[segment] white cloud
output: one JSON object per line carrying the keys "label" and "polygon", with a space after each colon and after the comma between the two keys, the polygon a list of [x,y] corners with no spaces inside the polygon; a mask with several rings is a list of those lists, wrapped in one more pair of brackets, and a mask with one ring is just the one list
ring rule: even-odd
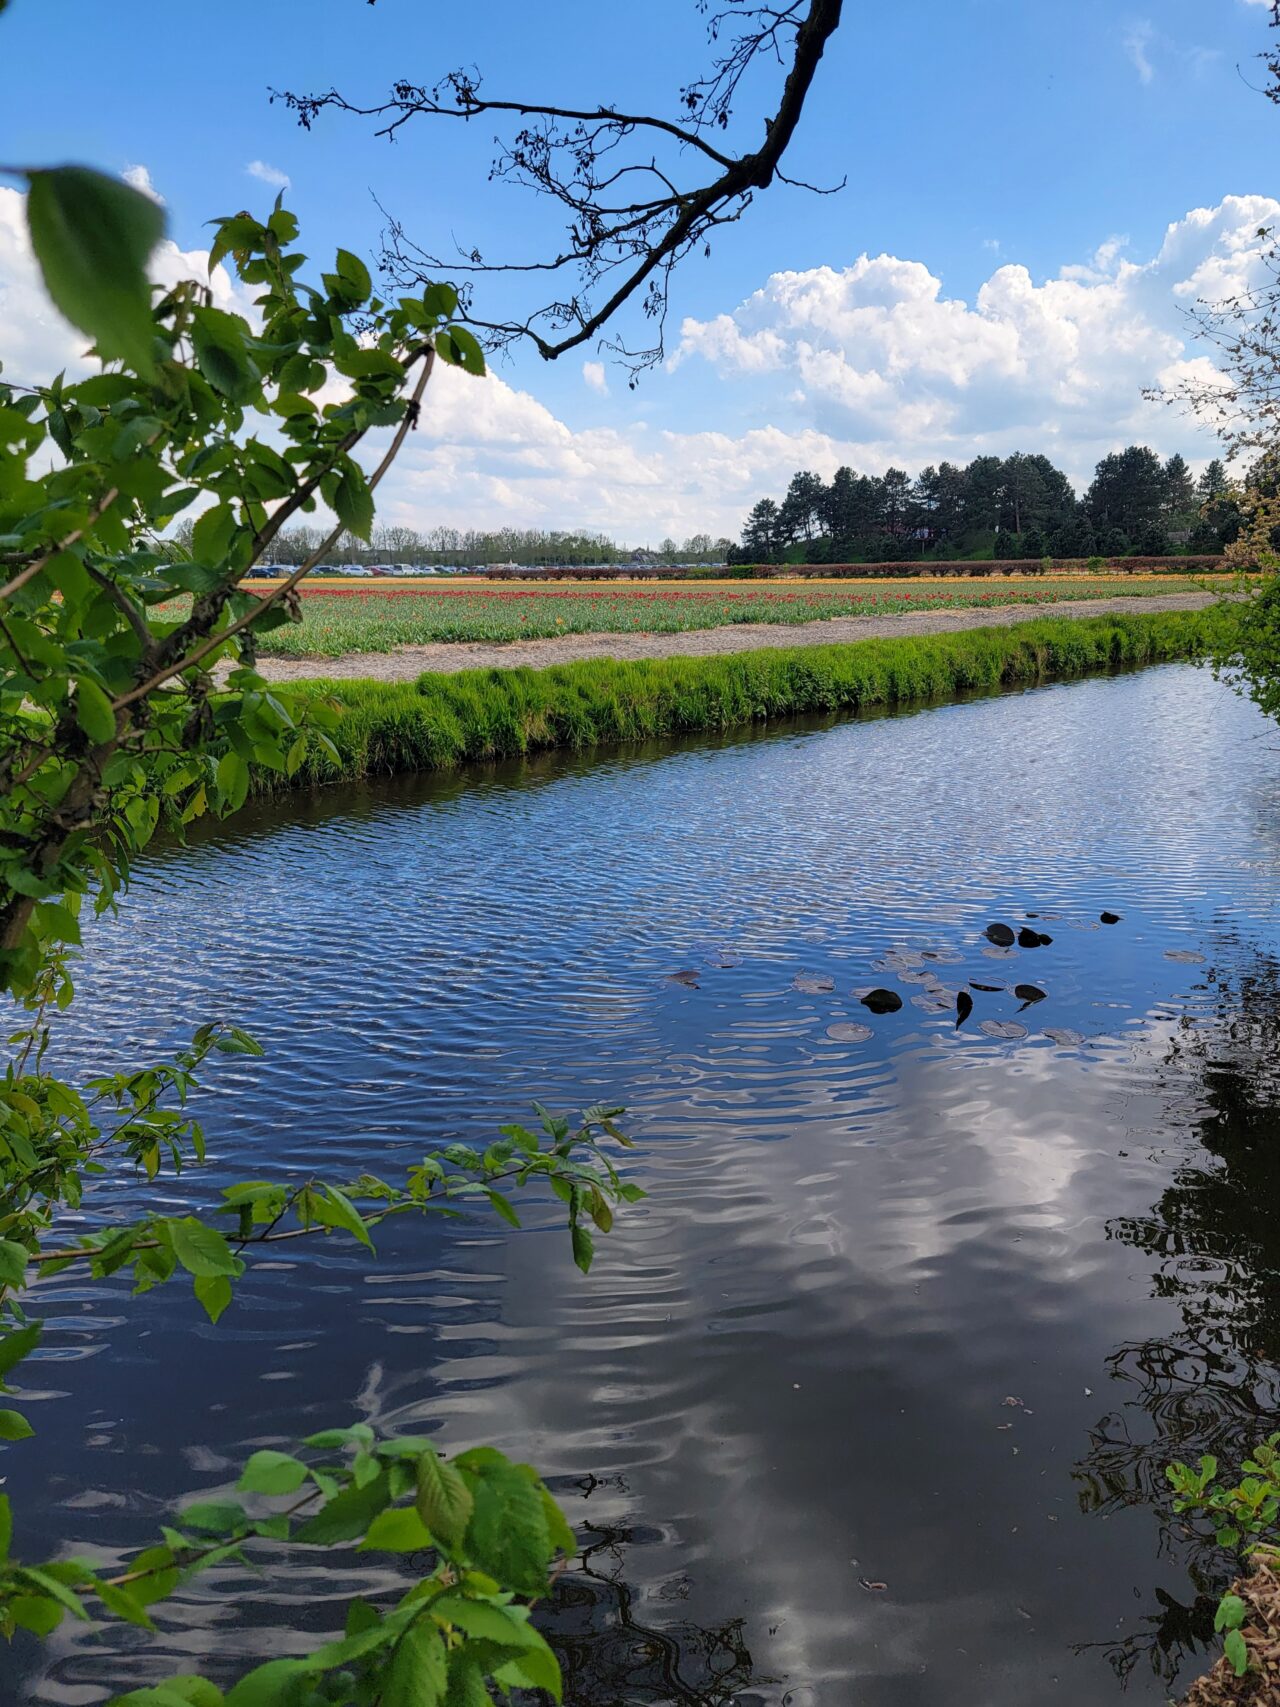
{"label": "white cloud", "polygon": [[582,363],[582,370],[583,378],[588,387],[604,396],[609,395],[609,386],[603,362],[587,360]]}
{"label": "white cloud", "polygon": [[247,174],[275,188],[288,190],[291,186],[291,180],[287,174],[280,169],[266,162],[259,160],[252,160],[245,168]]}
{"label": "white cloud", "polygon": [[148,196],[161,206],[165,205],[165,199],[155,188],[148,168],[144,165],[132,165],[125,167],[122,176],[127,183]]}
{"label": "white cloud", "polygon": [[[31,253],[25,217],[25,195],[18,190],[0,186],[0,357],[3,361],[5,378],[22,383],[39,383],[65,368],[70,376],[85,376],[95,367],[85,355],[90,339],[64,320],[50,302]],[[210,278],[207,273],[208,250],[183,251],[172,240],[164,239],[153,254],[150,271],[155,282],[168,285],[193,277],[211,288],[216,306],[253,315],[250,293],[243,291],[220,264]],[[145,167],[131,167],[126,175],[132,184],[150,193],[150,177]]]}
{"label": "white cloud", "polygon": [[1155,71],[1148,52],[1154,36],[1153,27],[1149,20],[1137,20],[1127,28],[1123,36],[1123,46],[1142,83],[1147,85],[1154,79]]}
{"label": "white cloud", "polygon": [[848,460],[867,469],[891,460],[910,468],[945,457],[965,461],[979,453],[1042,448],[1078,481],[1086,481],[1098,456],[1133,439],[1207,456],[1213,449],[1183,418],[1142,401],[1142,390],[1204,355],[1193,342],[1184,310],[1198,299],[1232,295],[1260,272],[1259,226],[1280,218],[1280,201],[1246,195],[1193,211],[1169,226],[1157,254],[1142,263],[1123,257],[1129,240],[1114,235],[1101,244],[1086,264],[1064,266],[1056,277],[1038,281],[1020,264],[999,265],[970,302],[945,296],[940,280],[921,262],[863,255],[849,266],[776,273],[731,314],[685,322],[673,365],[704,360],[724,379],[778,392],[771,413],[788,412],[851,450]]}
{"label": "white cloud", "polygon": [[[1203,462],[1215,444],[1174,412],[1142,402],[1142,388],[1190,373],[1213,377],[1206,350],[1192,340],[1184,311],[1197,297],[1230,295],[1259,273],[1258,226],[1280,221],[1280,201],[1246,195],[1192,211],[1169,226],[1155,254],[1136,260],[1122,238],[1108,237],[1085,259],[1045,279],[993,256],[989,275],[969,301],[950,296],[924,262],[887,255],[773,276],[731,312],[685,321],[672,372],[655,376],[641,397],[670,410],[674,428],[635,418],[630,400],[615,403],[615,424],[578,429],[517,384],[494,374],[480,382],[442,365],[429,387],[423,419],[379,493],[383,518],[414,526],[515,524],[598,527],[635,544],[704,530],[736,534],[750,505],[764,493],[778,494],[797,467],[829,475],[843,462],[865,471],[1042,449],[1082,485],[1100,456],[1135,440]],[[0,351],[9,377],[38,380],[64,367],[83,373],[85,340],[48,303],[29,255],[20,192],[0,188]],[[166,242],[152,264],[156,279],[205,278],[207,253]],[[220,266],[212,281],[217,302],[245,313],[248,299]]]}

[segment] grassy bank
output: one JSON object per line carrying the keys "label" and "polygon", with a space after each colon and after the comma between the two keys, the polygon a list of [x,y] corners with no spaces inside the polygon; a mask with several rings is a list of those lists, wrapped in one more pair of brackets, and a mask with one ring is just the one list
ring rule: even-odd
{"label": "grassy bank", "polygon": [[333,737],[342,765],[313,749],[294,783],[324,783],[346,778],[440,769],[554,748],[576,749],[687,732],[718,730],[805,713],[905,706],[971,691],[1025,685],[1128,665],[1204,656],[1223,640],[1230,617],[1213,606],[1203,611],[1036,621],[1008,627],[716,656],[633,661],[587,660],[541,670],[503,669],[425,675],[412,684],[356,681],[306,683],[301,691],[335,697],[344,709]]}

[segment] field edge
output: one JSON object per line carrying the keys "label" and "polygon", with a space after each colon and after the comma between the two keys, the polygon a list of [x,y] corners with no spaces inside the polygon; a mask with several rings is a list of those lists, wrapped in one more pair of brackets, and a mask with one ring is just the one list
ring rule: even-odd
{"label": "field edge", "polygon": [[577,751],[686,733],[716,732],[808,713],[888,709],[942,701],[963,693],[1027,685],[1155,662],[1203,659],[1228,652],[1234,616],[1222,606],[1197,611],[1046,619],[1011,626],[711,655],[632,660],[590,659],[542,668],[493,668],[423,676],[409,682],[317,678],[292,683],[291,693],[337,701],[341,711],[331,735],[337,762],[313,740],[292,779],[261,769],[254,778],[256,794],[415,772],[452,770],[468,764],[562,749]]}

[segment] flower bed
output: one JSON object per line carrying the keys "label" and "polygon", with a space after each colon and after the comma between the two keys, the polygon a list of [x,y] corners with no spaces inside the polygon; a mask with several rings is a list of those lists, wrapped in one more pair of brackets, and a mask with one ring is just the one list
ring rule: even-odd
{"label": "flower bed", "polygon": [[[657,587],[608,585],[584,586],[409,582],[343,585],[322,582],[303,584],[303,622],[270,631],[259,644],[263,654],[328,657],[363,651],[388,651],[400,645],[459,642],[502,642],[585,633],[672,633],[745,623],[798,623],[842,617],[920,611],[1056,604],[1114,594],[1114,581],[1073,577],[1004,582],[997,588],[985,583],[841,585],[670,583]],[[1147,596],[1194,590],[1194,581],[1171,575],[1126,584],[1126,592]]]}

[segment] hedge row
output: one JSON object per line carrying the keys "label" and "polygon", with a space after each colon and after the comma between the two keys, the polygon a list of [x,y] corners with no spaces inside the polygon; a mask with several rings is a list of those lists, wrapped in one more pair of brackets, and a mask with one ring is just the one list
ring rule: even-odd
{"label": "hedge row", "polygon": [[[338,699],[343,711],[333,734],[339,763],[313,747],[293,781],[300,784],[441,769],[557,748],[576,749],[696,731],[714,731],[801,714],[898,706],[1162,660],[1203,657],[1223,644],[1232,619],[1223,606],[1199,611],[1074,619],[1056,616],[1006,627],[712,656],[630,661],[586,660],[544,669],[498,669],[424,675],[415,682],[350,681],[306,683],[303,692]],[[260,787],[279,786],[280,779],[264,774]]]}

